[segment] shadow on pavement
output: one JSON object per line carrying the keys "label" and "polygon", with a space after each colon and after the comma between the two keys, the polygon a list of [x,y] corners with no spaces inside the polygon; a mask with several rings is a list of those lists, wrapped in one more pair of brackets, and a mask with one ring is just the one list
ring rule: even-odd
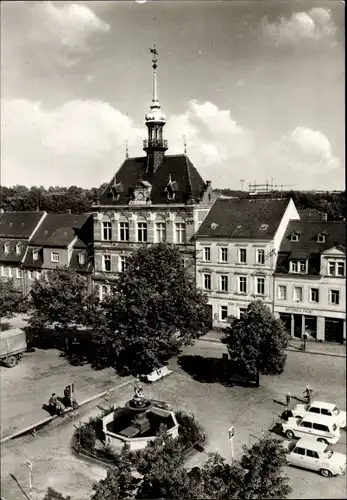
{"label": "shadow on pavement", "polygon": [[206,383],[221,383],[221,384],[229,387],[235,385],[246,386],[248,387],[254,385],[254,382],[237,364],[230,361],[226,364],[224,360],[220,358],[205,357],[198,355],[184,355],[178,357],[178,364],[182,370],[188,374],[195,380]]}
{"label": "shadow on pavement", "polygon": [[280,422],[276,422],[273,427],[269,429],[269,432],[273,433],[281,437],[283,437],[282,428],[282,426]]}
{"label": "shadow on pavement", "polygon": [[47,491],[43,500],[71,500],[71,496],[65,496],[57,491],[50,487],[48,487]]}

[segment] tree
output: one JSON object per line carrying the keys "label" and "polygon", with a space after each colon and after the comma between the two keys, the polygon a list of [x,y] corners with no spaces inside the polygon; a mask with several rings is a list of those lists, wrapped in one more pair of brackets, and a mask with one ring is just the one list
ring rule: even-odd
{"label": "tree", "polygon": [[133,477],[129,461],[124,461],[120,455],[118,462],[117,460],[114,465],[108,469],[106,478],[93,485],[93,494],[90,500],[111,500],[132,499],[136,490],[138,479]]}
{"label": "tree", "polygon": [[[48,327],[52,327],[61,334],[62,330],[65,335],[66,343],[70,335],[75,335],[80,326],[89,327],[94,325],[102,319],[100,304],[98,299],[93,291],[90,291],[88,281],[86,277],[80,275],[75,271],[66,267],[58,267],[55,269],[47,272],[46,276],[42,276],[40,280],[35,280],[30,293],[32,309],[29,323],[32,328],[40,330]],[[60,335],[60,341],[65,339]]]}
{"label": "tree", "polygon": [[223,341],[227,346],[231,360],[240,364],[250,376],[255,376],[259,387],[259,374],[272,375],[277,375],[282,373],[284,369],[286,359],[286,355],[284,351],[288,342],[285,328],[281,320],[275,318],[268,307],[259,300],[250,304],[247,310],[240,319],[234,319],[227,331]]}
{"label": "tree", "polygon": [[3,318],[12,318],[15,314],[23,311],[25,299],[22,295],[21,291],[15,288],[12,279],[5,281],[0,279],[0,323]]}
{"label": "tree", "polygon": [[240,498],[267,499],[286,498],[291,492],[288,478],[282,474],[282,469],[286,462],[286,451],[280,440],[273,438],[262,438],[253,445],[250,449],[244,448],[244,453],[241,460],[241,466],[246,471],[243,482],[243,490]]}
{"label": "tree", "polygon": [[113,344],[119,370],[148,373],[170,357],[177,354],[182,346],[187,345],[195,338],[207,332],[209,327],[209,314],[206,306],[207,300],[206,295],[196,289],[195,282],[184,267],[180,252],[175,248],[162,243],[147,247],[142,247],[131,254],[127,261],[127,268],[117,279],[112,293],[103,303],[107,321],[106,328],[102,324],[102,332],[96,332],[96,336],[103,337],[104,343]]}

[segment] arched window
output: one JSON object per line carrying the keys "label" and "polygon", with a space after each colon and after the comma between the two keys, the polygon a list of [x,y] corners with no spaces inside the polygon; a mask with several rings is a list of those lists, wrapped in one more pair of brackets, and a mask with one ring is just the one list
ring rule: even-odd
{"label": "arched window", "polygon": [[100,297],[100,301],[101,301],[109,294],[110,290],[110,289],[109,285],[102,284],[99,288]]}
{"label": "arched window", "polygon": [[21,244],[19,241],[16,245],[16,253],[18,256],[21,252]]}

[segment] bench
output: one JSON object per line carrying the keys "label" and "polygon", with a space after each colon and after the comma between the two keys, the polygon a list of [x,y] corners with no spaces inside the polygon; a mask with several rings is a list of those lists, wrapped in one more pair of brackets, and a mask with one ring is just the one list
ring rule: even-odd
{"label": "bench", "polygon": [[149,374],[144,377],[148,382],[152,382],[152,383],[172,373],[172,371],[170,370],[165,366],[158,369]]}

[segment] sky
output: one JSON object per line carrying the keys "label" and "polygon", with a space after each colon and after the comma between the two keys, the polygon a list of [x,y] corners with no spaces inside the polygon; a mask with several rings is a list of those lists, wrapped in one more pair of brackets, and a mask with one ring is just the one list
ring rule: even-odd
{"label": "sky", "polygon": [[143,156],[142,142],[147,136],[144,118],[152,99],[152,64],[149,49],[155,44],[158,51],[158,90],[160,103],[167,118],[164,133],[169,145],[168,154],[183,154],[186,135],[187,154],[205,181],[210,179],[214,188],[240,189],[242,184],[271,182],[289,189],[340,190],[345,188],[344,73],[344,4],[340,1],[271,0],[205,1],[124,0],[120,1],[50,2],[1,1],[1,160],[3,185],[79,186],[88,188],[109,181],[124,161],[127,141],[130,156]]}

